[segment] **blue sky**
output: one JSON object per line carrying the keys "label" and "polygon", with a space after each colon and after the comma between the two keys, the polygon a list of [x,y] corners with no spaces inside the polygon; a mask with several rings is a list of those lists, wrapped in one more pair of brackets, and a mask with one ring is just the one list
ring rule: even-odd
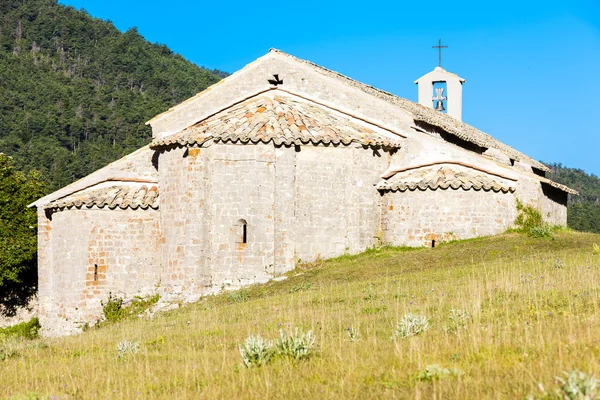
{"label": "blue sky", "polygon": [[449,47],[443,54],[443,67],[466,79],[463,97],[463,120],[511,146],[539,160],[580,168],[600,176],[600,16],[600,0],[549,1],[400,1],[345,2],[327,1],[253,2],[232,0],[227,2],[131,0],[58,0],[77,9],[83,8],[95,17],[111,20],[121,31],[135,26],[149,41],[163,43],[198,65],[234,72],[274,47],[408,99],[416,100],[417,92],[414,80],[437,66],[437,53],[432,47],[440,37]]}

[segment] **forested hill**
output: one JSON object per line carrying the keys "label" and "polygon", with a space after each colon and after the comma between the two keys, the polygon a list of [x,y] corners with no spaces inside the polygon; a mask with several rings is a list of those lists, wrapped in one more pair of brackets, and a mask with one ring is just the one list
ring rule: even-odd
{"label": "forested hill", "polygon": [[78,179],[149,142],[152,130],[143,124],[155,115],[182,101],[218,81],[225,73],[202,69],[170,51],[166,46],[148,43],[134,28],[122,34],[112,23],[94,18],[87,13],[57,4],[56,0],[0,0],[0,151],[12,156],[16,168],[26,171],[33,168],[40,170],[48,183],[48,190],[54,190]]}
{"label": "forested hill", "polygon": [[548,176],[549,178],[579,191],[580,196],[570,196],[568,208],[568,225],[572,228],[578,230],[600,233],[600,178],[592,174],[587,174],[583,170],[565,167],[561,164],[547,164],[551,168],[551,172]]}

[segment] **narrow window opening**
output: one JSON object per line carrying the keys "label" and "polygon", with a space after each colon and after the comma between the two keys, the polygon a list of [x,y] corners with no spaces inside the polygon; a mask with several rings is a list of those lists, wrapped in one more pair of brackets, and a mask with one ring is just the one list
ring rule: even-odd
{"label": "narrow window opening", "polygon": [[98,266],[96,263],[94,266],[94,281],[98,281]]}
{"label": "narrow window opening", "polygon": [[248,233],[247,224],[246,220],[242,219],[237,222],[237,237],[236,242],[242,244],[246,244],[248,241]]}
{"label": "narrow window opening", "polygon": [[436,244],[436,242],[437,241],[433,240],[431,242],[431,247],[434,248],[435,248]]}

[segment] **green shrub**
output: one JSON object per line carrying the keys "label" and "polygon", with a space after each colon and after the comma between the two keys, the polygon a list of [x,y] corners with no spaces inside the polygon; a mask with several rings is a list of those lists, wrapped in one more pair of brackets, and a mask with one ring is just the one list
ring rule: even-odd
{"label": "green shrub", "polygon": [[295,359],[301,359],[311,357],[315,343],[315,338],[311,330],[306,333],[301,333],[297,327],[293,334],[289,334],[282,330],[280,332],[280,336],[276,343],[279,354]]}
{"label": "green shrub", "polygon": [[582,372],[573,370],[569,372],[563,372],[564,377],[555,377],[555,380],[559,382],[560,386],[556,391],[557,396],[562,399],[571,400],[579,400],[596,399],[600,398],[599,383],[598,379],[591,375],[588,375]]}
{"label": "green shrub", "polygon": [[524,205],[521,201],[517,199],[516,201],[517,215],[515,222],[515,226],[517,226],[521,231],[526,233],[530,231],[532,228],[541,226],[543,225],[543,221],[541,213],[536,209],[529,205]]}
{"label": "green shrub", "polygon": [[[137,316],[150,308],[159,301],[161,295],[157,294],[146,298],[136,296],[129,305],[124,306],[124,299],[110,293],[106,302],[101,302],[105,319],[105,321],[110,323],[120,321],[129,317]],[[95,325],[98,327],[102,324],[99,323]]]}
{"label": "green shrub", "polygon": [[245,366],[249,368],[255,366],[259,366],[268,362],[275,353],[274,344],[258,335],[255,336],[250,336],[245,340],[244,344],[239,346],[240,355]]}
{"label": "green shrub", "polygon": [[462,330],[465,330],[468,323],[470,319],[470,315],[466,310],[456,309],[451,309],[449,317],[450,322],[448,327],[447,327],[446,331],[450,333],[456,333]]}
{"label": "green shrub", "polygon": [[429,321],[427,317],[420,315],[409,314],[404,315],[397,325],[392,336],[396,337],[405,338],[418,335],[424,332],[430,328]]}
{"label": "green shrub", "polygon": [[27,322],[23,322],[10,327],[4,328],[0,328],[0,337],[15,337],[27,339],[34,339],[38,337],[39,331],[41,327],[38,318],[33,318]]}
{"label": "green shrub", "polygon": [[123,308],[126,316],[136,316],[142,313],[150,308],[160,300],[160,294],[156,294],[146,298],[144,298],[137,296],[133,299],[131,304]]}
{"label": "green shrub", "polygon": [[140,352],[140,343],[126,340],[117,343],[117,358],[122,359],[129,355],[134,355]]}
{"label": "green shrub", "polygon": [[544,222],[541,213],[535,208],[528,205],[526,206],[517,199],[517,216],[514,224],[516,227],[515,231],[526,234],[531,237],[538,238],[551,237],[556,228],[549,225]]}
{"label": "green shrub", "polygon": [[105,303],[101,301],[101,304],[103,308],[103,313],[106,321],[110,322],[114,322],[122,320],[125,316],[125,311],[123,307],[123,299],[119,297],[111,295],[113,294],[109,293],[108,299]]}
{"label": "green shrub", "polygon": [[547,237],[551,237],[553,232],[553,228],[548,225],[541,225],[543,226],[538,226],[534,227],[529,230],[528,235],[531,237],[538,238]]}
{"label": "green shrub", "polygon": [[241,289],[228,294],[227,298],[229,302],[235,303],[239,303],[247,301],[249,298],[249,294],[247,290],[243,289]]}

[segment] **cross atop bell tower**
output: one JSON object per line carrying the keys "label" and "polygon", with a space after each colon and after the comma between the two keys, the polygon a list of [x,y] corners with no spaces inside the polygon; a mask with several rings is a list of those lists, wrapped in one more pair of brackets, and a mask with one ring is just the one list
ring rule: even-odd
{"label": "cross atop bell tower", "polygon": [[442,49],[444,48],[448,48],[448,46],[447,45],[443,46],[442,44],[442,40],[440,38],[438,41],[438,45],[436,46],[432,46],[432,48],[437,48],[438,50],[438,66],[441,67],[442,67]]}
{"label": "cross atop bell tower", "polygon": [[[462,120],[462,85],[466,80],[453,73],[447,71],[441,67],[442,61],[442,49],[449,46],[443,46],[440,38],[437,46],[431,47],[438,49],[438,65],[434,70],[419,78],[414,83],[418,85],[418,103],[426,107],[433,108],[437,111],[445,111],[447,108],[447,114],[459,120]],[[443,88],[436,87],[434,96],[434,84],[440,84],[445,85],[446,92],[445,96]],[[447,107],[444,107],[445,100]]]}

